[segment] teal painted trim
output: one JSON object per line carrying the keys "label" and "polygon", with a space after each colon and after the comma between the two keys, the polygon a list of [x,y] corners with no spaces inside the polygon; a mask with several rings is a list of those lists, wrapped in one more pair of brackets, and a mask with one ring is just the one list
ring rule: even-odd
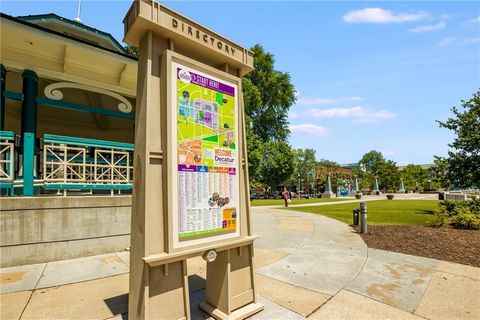
{"label": "teal painted trim", "polygon": [[0,189],[9,189],[13,188],[13,183],[0,183]]}
{"label": "teal painted trim", "polygon": [[134,150],[134,144],[118,142],[109,141],[92,139],[73,137],[63,136],[56,135],[44,134],[44,141],[50,143],[65,144],[69,144],[83,146],[97,147],[114,149],[118,149],[132,151]]}
{"label": "teal painted trim", "polygon": [[121,118],[134,121],[135,117],[133,113],[126,113],[104,109],[99,108],[86,105],[56,100],[43,97],[37,97],[37,103],[40,105],[45,105],[53,107],[84,112],[100,114],[106,116]]}
{"label": "teal painted trim", "polygon": [[[86,157],[86,159],[85,163],[88,164],[93,165],[95,161],[95,158],[91,157]],[[79,158],[79,159],[76,158],[72,160],[69,160],[70,163],[83,163],[83,158]],[[54,156],[47,156],[47,161],[59,161],[57,160],[59,159]],[[102,159],[98,159],[97,157],[97,164],[101,164],[100,165],[104,164],[108,164],[110,163]],[[123,161],[115,161],[115,163],[122,165],[127,165],[127,161],[125,160],[121,160]],[[130,159],[130,162],[132,162],[132,159]],[[126,150],[129,151],[131,150]]]}
{"label": "teal painted trim", "polygon": [[21,93],[10,91],[5,91],[4,93],[4,97],[7,99],[19,101],[22,101],[23,99],[23,94]]}
{"label": "teal painted trim", "polygon": [[15,133],[11,131],[0,131],[0,140],[14,140],[15,138]]}
{"label": "teal painted trim", "polygon": [[65,183],[45,183],[42,187],[46,190],[132,190],[132,183],[124,184],[87,184]]}
{"label": "teal painted trim", "polygon": [[24,146],[23,153],[23,196],[34,196],[34,156],[35,138],[35,134],[27,132],[24,133],[23,142]]}

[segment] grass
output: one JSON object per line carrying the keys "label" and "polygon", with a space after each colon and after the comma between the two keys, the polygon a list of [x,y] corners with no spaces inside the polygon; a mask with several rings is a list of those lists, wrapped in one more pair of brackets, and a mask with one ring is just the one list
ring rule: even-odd
{"label": "grass", "polygon": [[[353,199],[335,198],[323,198],[301,199],[294,199],[296,198],[292,199],[291,205],[302,204],[311,203],[332,202],[343,201],[347,200],[351,200]],[[284,200],[282,199],[257,199],[252,201],[251,200],[251,205],[254,206],[263,206],[280,205],[284,205]]]}
{"label": "grass", "polygon": [[[368,224],[377,225],[424,225],[431,216],[439,201],[435,200],[382,200],[378,201],[372,201],[366,202],[368,211],[367,216],[368,220]],[[340,221],[348,224],[352,224],[352,209],[359,207],[359,203],[342,204],[325,206],[314,206],[291,208],[291,210],[314,213],[323,215]]]}

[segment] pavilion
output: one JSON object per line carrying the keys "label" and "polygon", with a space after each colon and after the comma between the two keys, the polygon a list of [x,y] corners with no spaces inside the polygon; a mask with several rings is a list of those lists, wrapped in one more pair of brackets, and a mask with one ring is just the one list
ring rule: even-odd
{"label": "pavilion", "polygon": [[123,250],[130,245],[131,192],[132,186],[137,59],[128,54],[123,46],[109,34],[81,23],[52,14],[14,17],[1,13],[0,18],[1,29],[0,40],[1,85],[0,126],[0,191],[2,196],[0,214],[0,267],[37,263]]}

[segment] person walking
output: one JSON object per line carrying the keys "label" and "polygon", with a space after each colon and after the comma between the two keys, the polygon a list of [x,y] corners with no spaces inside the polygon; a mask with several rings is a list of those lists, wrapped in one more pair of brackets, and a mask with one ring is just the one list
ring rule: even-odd
{"label": "person walking", "polygon": [[286,187],[284,187],[284,189],[282,193],[282,197],[283,197],[285,203],[285,207],[288,207],[288,203],[291,201],[290,198],[290,194]]}

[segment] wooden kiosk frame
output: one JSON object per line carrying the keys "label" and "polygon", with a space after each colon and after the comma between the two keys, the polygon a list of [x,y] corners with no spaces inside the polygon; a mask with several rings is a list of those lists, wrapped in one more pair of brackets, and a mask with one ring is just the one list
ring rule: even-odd
{"label": "wooden kiosk frame", "polygon": [[[253,53],[202,26],[151,0],[140,0],[133,3],[124,20],[126,42],[139,48],[139,57],[135,131],[134,179],[132,211],[129,297],[129,319],[190,319],[188,281],[186,259],[208,254],[212,261],[207,263],[207,273],[205,299],[200,305],[203,310],[217,319],[242,319],[262,310],[264,306],[256,302],[253,261],[254,253],[250,213],[248,169],[241,76],[253,70]],[[234,85],[236,89],[236,116],[237,120],[236,155],[238,194],[235,233],[209,236],[179,246],[174,244],[180,235],[175,233],[174,226],[180,223],[174,218],[177,205],[174,187],[177,178],[176,143],[177,122],[175,121],[177,96],[172,94],[173,76],[178,70],[171,69],[175,62]]]}

